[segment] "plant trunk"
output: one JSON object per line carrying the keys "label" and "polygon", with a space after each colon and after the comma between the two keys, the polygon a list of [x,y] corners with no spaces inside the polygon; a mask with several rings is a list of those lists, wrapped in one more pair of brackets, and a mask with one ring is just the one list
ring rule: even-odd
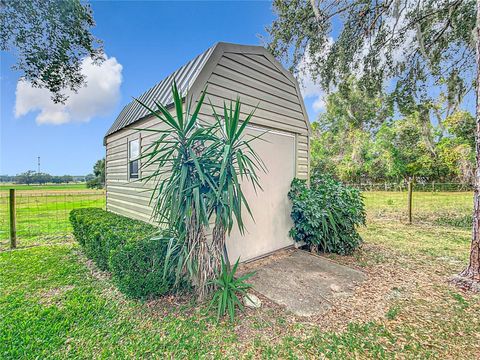
{"label": "plant trunk", "polygon": [[215,274],[212,268],[210,251],[205,233],[205,229],[203,225],[198,223],[195,209],[193,209],[190,221],[187,225],[188,229],[187,239],[188,253],[190,257],[191,270],[192,284],[199,301],[203,301],[210,291],[212,286],[209,282],[214,278]]}
{"label": "plant trunk", "polygon": [[469,262],[468,266],[458,275],[461,277],[454,280],[464,287],[477,290],[480,289],[480,204],[480,101],[480,43],[480,0],[477,3],[477,18],[476,31],[477,35],[476,44],[476,58],[477,70],[476,93],[476,132],[475,136],[476,142],[476,166],[474,184],[474,207],[472,233],[472,238]]}
{"label": "plant trunk", "polygon": [[223,225],[217,222],[214,227],[212,235],[212,248],[214,249],[214,253],[215,261],[217,262],[216,266],[219,272],[221,271],[221,259],[223,259],[228,268],[230,268],[230,263],[228,258],[228,254],[226,246],[226,233],[225,229]]}

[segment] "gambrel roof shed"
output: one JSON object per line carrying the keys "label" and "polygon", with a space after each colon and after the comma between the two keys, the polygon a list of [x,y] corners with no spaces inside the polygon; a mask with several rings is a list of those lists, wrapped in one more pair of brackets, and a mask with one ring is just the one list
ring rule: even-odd
{"label": "gambrel roof shed", "polygon": [[[263,141],[255,141],[251,143],[266,165],[268,172],[259,174],[263,190],[257,193],[246,184],[244,190],[254,216],[254,221],[245,216],[246,233],[242,236],[235,228],[227,242],[230,259],[234,261],[239,257],[244,261],[265,255],[273,251],[292,245],[294,241],[287,235],[292,225],[290,217],[290,203],[287,196],[293,177],[309,179],[309,147],[310,125],[298,84],[295,78],[263,47],[221,43],[217,43],[175,71],[137,98],[154,109],[156,101],[169,107],[172,103],[171,86],[174,79],[183,96],[187,94],[194,102],[206,87],[206,102],[200,112],[201,118],[207,121],[212,117],[212,105],[218,113],[225,103],[240,97],[243,117],[255,109],[255,113],[247,130],[247,136],[263,133]],[[106,147],[106,178],[107,210],[144,221],[151,221],[152,208],[149,202],[153,184],[139,181],[141,174],[147,174],[153,170],[132,162],[132,156],[143,152],[159,133],[137,129],[162,129],[165,125],[134,100],[124,107],[106,134],[104,140]]]}
{"label": "gambrel roof shed", "polygon": [[[219,42],[182,66],[137,98],[150,107],[155,107],[155,101],[168,106],[172,104],[173,100],[171,92],[171,86],[174,79],[181,94],[191,93],[192,88],[203,89],[207,84],[208,76],[211,75],[211,71],[215,65],[221,58],[224,53],[235,53],[240,51],[243,54],[257,55],[256,59],[261,59],[262,56],[269,61],[290,80],[295,87],[298,93],[300,93],[297,81],[290,72],[286,71],[280,63],[264,48],[260,46],[250,46]],[[125,106],[107,132],[105,137],[149,115],[148,111],[136,101],[133,100]],[[310,125],[303,101],[301,101],[302,108],[308,127]]]}

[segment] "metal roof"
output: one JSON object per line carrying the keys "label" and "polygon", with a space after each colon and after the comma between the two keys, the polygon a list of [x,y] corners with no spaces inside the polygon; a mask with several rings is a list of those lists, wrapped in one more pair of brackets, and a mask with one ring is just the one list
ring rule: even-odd
{"label": "metal roof", "polygon": [[[171,86],[174,79],[181,94],[187,93],[194,82],[199,73],[206,63],[212,52],[215,46],[213,46],[178,69],[137,98],[148,106],[153,108],[156,101],[166,106],[172,105],[173,101],[171,90]],[[123,108],[113,124],[107,132],[105,137],[149,115],[149,111],[135,100],[133,100]]]}

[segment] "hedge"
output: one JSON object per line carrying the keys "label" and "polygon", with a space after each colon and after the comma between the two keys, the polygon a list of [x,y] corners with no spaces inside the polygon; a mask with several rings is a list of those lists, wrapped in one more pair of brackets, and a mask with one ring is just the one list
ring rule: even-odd
{"label": "hedge", "polygon": [[120,290],[129,297],[142,299],[165,294],[172,289],[174,282],[172,277],[163,277],[164,262],[168,246],[168,241],[156,227],[141,221],[132,219],[97,208],[73,209],[70,216],[74,236],[82,247],[87,257],[93,260],[100,269],[111,272],[114,281]]}

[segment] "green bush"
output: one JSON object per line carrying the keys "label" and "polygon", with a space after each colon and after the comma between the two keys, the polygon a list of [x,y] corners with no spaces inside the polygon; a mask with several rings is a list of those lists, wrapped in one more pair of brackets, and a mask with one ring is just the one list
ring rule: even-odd
{"label": "green bush", "polygon": [[297,242],[303,242],[311,248],[317,251],[338,253],[343,255],[352,253],[361,244],[362,240],[357,230],[358,225],[365,225],[365,211],[362,196],[358,190],[344,185],[328,177],[316,175],[311,181],[310,189],[304,180],[294,179],[288,196],[292,203],[292,210],[291,215],[294,225],[289,234]]}
{"label": "green bush", "polygon": [[119,247],[111,253],[109,265],[115,282],[121,291],[131,297],[136,298],[144,298],[162,295],[169,292],[173,286],[175,278],[168,273],[164,278],[164,272],[165,258],[168,246],[168,239],[160,235],[159,237],[147,238],[132,242],[128,242],[123,246]]}
{"label": "green bush", "polygon": [[70,214],[70,219],[75,237],[84,250],[86,256],[93,260],[100,269],[111,272],[114,281],[122,292],[133,298],[144,298],[164,294],[172,288],[173,282],[170,276],[163,276],[165,259],[169,240],[164,239],[158,228],[144,222],[108,212],[98,208],[73,209]]}

